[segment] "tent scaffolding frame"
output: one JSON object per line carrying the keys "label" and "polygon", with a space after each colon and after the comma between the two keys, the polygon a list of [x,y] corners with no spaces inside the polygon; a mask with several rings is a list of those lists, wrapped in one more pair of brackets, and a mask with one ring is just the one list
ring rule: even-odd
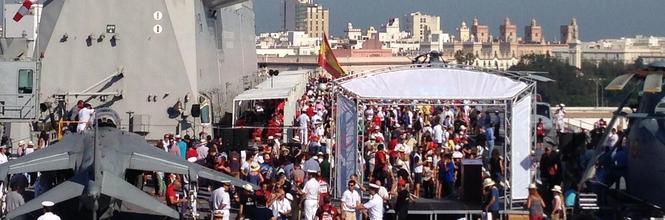
{"label": "tent scaffolding frame", "polygon": [[[383,106],[407,106],[422,105],[445,106],[463,106],[468,105],[493,107],[501,109],[504,114],[500,122],[504,130],[505,141],[502,146],[496,146],[502,148],[505,156],[504,165],[506,169],[505,182],[511,187],[516,183],[527,182],[527,185],[533,181],[529,178],[523,179],[514,179],[512,175],[515,172],[524,172],[524,170],[514,170],[519,167],[512,163],[513,159],[521,161],[525,159],[523,155],[529,155],[535,144],[535,126],[530,121],[529,127],[513,131],[513,121],[522,120],[522,127],[524,119],[517,119],[513,113],[515,103],[528,101],[528,116],[529,121],[535,117],[536,80],[524,74],[513,73],[464,65],[438,64],[414,64],[390,67],[344,76],[333,81],[334,93],[338,95],[333,101],[333,106],[339,105],[341,98],[350,100],[355,106],[356,125],[365,125],[364,112],[360,111],[364,105]],[[384,74],[389,74],[400,71],[408,71],[417,74],[422,70],[449,71],[457,71],[487,74],[504,78],[520,83],[524,87],[511,94],[501,97],[492,97],[490,93],[483,97],[467,97],[459,96],[415,98],[403,97],[365,97],[347,86],[349,82],[371,78]],[[344,158],[340,157],[341,148],[350,147],[358,150],[355,167],[361,182],[364,181],[364,165],[362,157],[365,150],[365,138],[366,128],[362,127],[355,132],[358,146],[343,146],[340,138],[339,129],[335,129],[334,135],[337,145],[335,152],[337,158],[333,173],[335,178],[344,178],[331,181],[333,191],[340,190],[337,184],[341,184],[342,190],[348,178],[338,176],[343,164]],[[503,187],[505,198],[504,207],[505,211],[515,209],[526,197],[522,195],[517,199],[512,196],[514,191],[526,191],[526,187],[518,189]],[[342,117],[350,117],[343,112],[333,110],[333,116],[336,120]],[[523,132],[519,137],[527,137],[527,140],[511,140],[515,138],[514,132]],[[514,158],[513,150],[518,150],[521,158]],[[517,141],[520,145],[519,150],[511,145]],[[457,100],[469,101],[465,103],[453,103]],[[380,83],[390,84],[390,81],[385,80]],[[527,173],[530,178],[530,171],[527,167]],[[443,86],[447,82],[438,82]],[[345,126],[339,123],[334,126]],[[455,91],[461,94],[465,91]],[[341,192],[332,195],[342,195]],[[467,82],[471,85],[475,82]]]}

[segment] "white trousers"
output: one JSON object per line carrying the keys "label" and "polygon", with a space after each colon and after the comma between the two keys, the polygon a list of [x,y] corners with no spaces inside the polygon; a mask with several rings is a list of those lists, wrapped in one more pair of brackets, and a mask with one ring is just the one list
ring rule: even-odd
{"label": "white trousers", "polygon": [[316,200],[305,200],[304,205],[304,209],[305,219],[308,220],[314,220],[315,218],[318,207],[318,201]]}
{"label": "white trousers", "polygon": [[79,123],[77,126],[77,132],[79,132],[79,133],[84,131],[86,128],[87,124],[85,123]]}

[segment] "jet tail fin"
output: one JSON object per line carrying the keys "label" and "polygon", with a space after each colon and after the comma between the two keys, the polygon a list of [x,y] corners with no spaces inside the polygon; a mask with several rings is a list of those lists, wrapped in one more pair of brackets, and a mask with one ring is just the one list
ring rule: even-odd
{"label": "jet tail fin", "polygon": [[[102,182],[101,193],[116,199],[122,200],[123,206],[127,203],[132,204],[135,210],[121,210],[125,211],[137,213],[152,213],[179,219],[179,213],[161,202],[156,200],[145,192],[140,190],[134,186],[119,178],[112,175],[104,175]],[[139,210],[135,208],[140,208],[145,210]]]}
{"label": "jet tail fin", "polygon": [[48,197],[48,201],[51,201],[57,204],[58,203],[72,198],[81,196],[84,189],[84,185],[71,181],[66,181],[47,191],[43,194],[31,200],[23,205],[12,211],[7,214],[7,219],[12,219],[19,216],[41,209],[42,207],[41,203],[47,199]]}

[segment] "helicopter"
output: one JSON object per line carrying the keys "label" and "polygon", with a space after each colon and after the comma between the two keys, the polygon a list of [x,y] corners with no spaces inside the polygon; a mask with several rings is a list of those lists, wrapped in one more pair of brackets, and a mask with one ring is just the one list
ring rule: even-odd
{"label": "helicopter", "polygon": [[[620,203],[631,201],[638,203],[650,211],[639,213],[640,217],[663,216],[663,206],[665,206],[665,197],[661,192],[665,184],[665,163],[662,162],[665,157],[665,93],[663,93],[663,75],[665,71],[665,61],[655,61],[633,72],[618,76],[605,87],[606,91],[627,91],[626,96],[616,110],[595,150],[595,156],[589,161],[580,185],[585,183],[594,177],[598,166],[603,157],[607,157],[615,153],[619,146],[612,148],[604,145],[611,130],[620,118],[627,118],[629,123],[628,127],[625,131],[625,143],[618,143],[627,154],[626,167],[617,167],[624,170],[625,193],[619,187],[620,181],[605,182],[607,189],[614,183],[618,190],[614,190],[618,196]],[[626,86],[631,82],[638,83],[630,89]],[[632,113],[627,113],[622,110],[630,107]],[[630,101],[636,97],[637,102]]]}

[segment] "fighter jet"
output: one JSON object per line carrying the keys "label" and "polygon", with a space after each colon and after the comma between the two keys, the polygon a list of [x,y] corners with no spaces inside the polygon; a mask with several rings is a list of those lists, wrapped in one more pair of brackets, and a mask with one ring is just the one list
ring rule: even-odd
{"label": "fighter jet", "polygon": [[257,186],[202,166],[182,160],[166,152],[148,144],[141,136],[118,129],[114,124],[119,124],[119,118],[116,112],[109,109],[97,109],[93,129],[79,134],[71,134],[64,137],[62,141],[43,149],[1,165],[0,173],[7,183],[8,174],[15,174],[63,170],[73,170],[73,177],[63,182],[7,214],[7,218],[10,219],[41,209],[40,203],[47,200],[57,203],[78,197],[82,213],[92,213],[92,219],[106,219],[112,217],[115,211],[166,216],[174,218],[180,218],[178,212],[124,180],[128,170],[155,171],[188,175],[191,180],[195,180],[200,177],[215,181],[230,181],[232,185],[240,187],[250,187],[257,190]]}

